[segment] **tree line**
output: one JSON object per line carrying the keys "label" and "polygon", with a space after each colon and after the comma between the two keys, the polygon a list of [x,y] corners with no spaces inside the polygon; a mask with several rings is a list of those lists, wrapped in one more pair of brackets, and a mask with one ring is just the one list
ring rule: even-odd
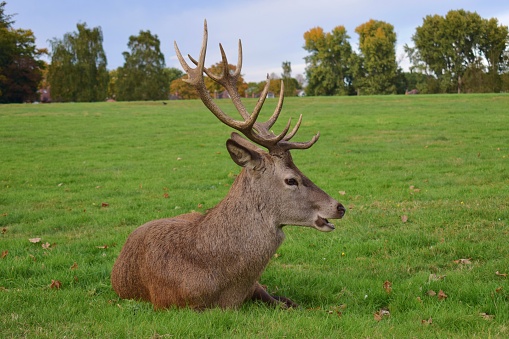
{"label": "tree line", "polygon": [[[344,26],[338,26],[326,33],[321,27],[314,27],[304,33],[304,49],[309,53],[305,58],[306,65],[305,78],[301,75],[292,78],[291,62],[283,61],[281,75],[271,74],[270,78],[282,80],[271,82],[270,92],[278,96],[283,80],[286,96],[294,96],[305,91],[306,95],[364,95],[405,93],[409,91],[424,93],[509,92],[509,34],[507,26],[500,25],[495,18],[483,19],[478,14],[462,10],[451,10],[445,16],[427,15],[412,37],[413,46],[405,45],[405,52],[411,63],[409,71],[405,73],[398,64],[396,56],[396,35],[393,25],[382,21],[371,20],[358,26],[355,30],[359,37],[357,52],[352,49],[349,36]],[[33,31],[13,28],[13,16],[5,13],[6,2],[0,2],[0,103],[49,100],[49,96],[40,95],[42,91],[51,93],[51,100],[63,102],[81,102],[102,101],[108,98],[118,100],[159,100],[171,98],[190,99],[197,97],[195,91],[182,80],[183,72],[175,68],[167,68],[157,35],[141,30],[138,35],[129,37],[127,45],[129,51],[123,52],[124,64],[116,69],[108,71],[106,54],[103,49],[103,35],[100,27],[89,28],[85,23],[78,23],[76,31],[50,41],[51,51],[36,48]],[[241,77],[236,85],[241,96],[252,97],[259,95],[266,81],[246,83]],[[227,96],[217,84],[206,77],[206,86],[218,98]],[[220,72],[223,65],[219,62],[209,67],[214,72]],[[51,61],[48,65],[39,59],[45,54],[50,54]]]}

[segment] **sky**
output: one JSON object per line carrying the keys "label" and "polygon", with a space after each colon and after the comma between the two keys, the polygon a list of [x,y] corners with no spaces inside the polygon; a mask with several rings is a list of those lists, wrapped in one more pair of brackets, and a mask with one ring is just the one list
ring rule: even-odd
{"label": "sky", "polygon": [[358,38],[354,28],[372,19],[384,21],[393,25],[397,35],[396,57],[401,67],[405,70],[409,65],[403,49],[404,44],[413,45],[411,38],[426,16],[437,14],[443,16],[450,10],[462,9],[477,13],[485,19],[497,18],[500,24],[509,26],[509,0],[425,0],[421,1],[403,0],[140,0],[6,0],[5,14],[14,14],[14,28],[31,29],[35,34],[37,47],[50,49],[49,39],[62,39],[65,33],[77,31],[76,23],[86,23],[89,28],[100,26],[103,33],[103,45],[107,58],[109,69],[114,69],[124,64],[123,52],[128,50],[127,44],[130,35],[138,35],[141,30],[149,30],[159,38],[167,67],[181,68],[173,47],[173,42],[177,41],[180,50],[185,57],[189,54],[197,58],[201,45],[203,33],[203,21],[207,19],[209,36],[206,67],[221,61],[218,44],[222,43],[231,65],[237,63],[238,40],[242,39],[243,53],[243,64],[242,73],[246,81],[262,82],[269,73],[282,74],[282,62],[291,62],[292,76],[304,74],[306,65],[304,59],[309,53],[303,49],[304,42],[303,34],[310,29],[319,26],[329,33],[335,26],[344,25],[353,48],[357,50]]}

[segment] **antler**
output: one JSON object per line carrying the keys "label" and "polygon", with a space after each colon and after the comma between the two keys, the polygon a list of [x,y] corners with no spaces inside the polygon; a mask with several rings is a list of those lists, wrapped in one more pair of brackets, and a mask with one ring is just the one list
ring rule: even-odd
{"label": "antler", "polygon": [[[204,67],[207,46],[208,34],[207,23],[205,19],[204,26],[204,33],[202,45],[198,61],[189,55],[189,59],[197,66],[192,69],[186,62],[182,56],[175,41],[174,45],[179,61],[189,77],[183,80],[189,83],[196,88],[202,101],[205,105],[220,121],[242,133],[249,139],[255,143],[268,149],[270,153],[275,153],[292,149],[306,149],[312,146],[319,138],[319,133],[313,136],[311,140],[307,142],[290,142],[290,140],[297,132],[300,126],[302,119],[302,113],[300,116],[297,123],[289,134],[288,132],[291,125],[291,117],[284,129],[279,135],[275,135],[270,129],[276,121],[282,109],[284,96],[284,83],[281,81],[281,89],[278,103],[274,112],[268,120],[262,123],[256,121],[266,98],[270,83],[270,78],[267,76],[266,84],[252,113],[250,114],[242,103],[238,92],[236,86],[242,67],[242,45],[239,38],[238,56],[238,60],[236,68],[234,72],[230,72],[226,55],[221,44],[219,44],[221,53],[223,70],[220,75],[212,74],[209,69]],[[225,114],[213,100],[205,85],[203,74],[204,73],[217,83],[221,85],[227,90],[234,105],[244,120],[242,121],[236,120]]]}

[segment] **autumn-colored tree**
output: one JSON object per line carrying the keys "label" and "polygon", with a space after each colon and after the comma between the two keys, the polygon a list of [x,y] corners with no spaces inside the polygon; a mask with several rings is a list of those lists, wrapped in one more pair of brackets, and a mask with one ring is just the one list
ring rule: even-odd
{"label": "autumn-colored tree", "polygon": [[355,28],[355,32],[359,35],[359,46],[360,54],[356,55],[352,58],[354,67],[354,84],[358,92],[364,94],[396,94],[397,67],[395,50],[396,42],[396,34],[392,25],[383,21],[371,20]]}
{"label": "autumn-colored tree", "polygon": [[[223,87],[208,77],[204,77],[205,84],[210,93],[214,96],[217,96],[217,94],[224,91]],[[238,92],[241,97],[245,97],[245,92],[248,87],[241,74],[237,81],[236,87]],[[223,71],[223,62],[218,62],[207,69],[213,74],[220,75]],[[230,64],[228,64],[229,71],[233,73],[236,69],[237,66]]]}
{"label": "autumn-colored tree", "polygon": [[[186,82],[181,79],[187,79],[187,76],[181,77],[172,81],[170,85],[170,92],[172,96],[175,96],[181,99],[195,99],[199,98],[194,88]],[[213,98],[218,98],[221,92],[225,90],[222,86],[218,84],[208,77],[204,76],[205,85],[209,92]],[[244,80],[242,76],[239,76],[237,83],[237,87],[238,93],[242,96],[246,96],[246,91],[248,88],[248,84]],[[220,75],[223,71],[223,66],[222,62],[218,62],[207,69],[213,74]],[[229,64],[228,67],[232,73],[236,68],[236,66]]]}
{"label": "autumn-colored tree", "polygon": [[180,79],[173,80],[170,84],[170,96],[173,97],[180,99],[197,99],[199,98],[198,94],[195,89],[191,85],[179,78]]}
{"label": "autumn-colored tree", "polygon": [[125,59],[124,65],[118,69],[118,76],[116,88],[117,92],[117,100],[131,101],[138,100],[158,100],[167,99],[170,80],[165,70],[165,63],[164,56],[160,49],[160,42],[157,35],[153,35],[150,31],[140,31],[139,35],[129,37],[128,46],[131,52],[124,52],[123,55]]}
{"label": "autumn-colored tree", "polygon": [[42,71],[45,66],[44,62],[39,59],[41,55],[47,53],[45,49],[37,49],[35,43],[35,36],[31,30],[15,29],[11,26],[15,23],[11,16],[5,13],[5,9],[6,2],[0,2],[0,103],[33,101],[37,99],[37,92],[39,83],[42,78]]}
{"label": "autumn-colored tree", "polygon": [[105,100],[107,96],[108,82],[107,59],[102,45],[103,41],[103,35],[100,27],[91,28],[87,28],[86,23],[77,23],[77,32],[74,32],[65,34],[62,40],[56,38],[51,41],[51,63],[49,67],[48,80],[50,84],[52,99],[58,101],[65,101],[88,102]]}
{"label": "autumn-colored tree", "polygon": [[321,27],[315,27],[304,33],[304,49],[310,53],[305,59],[307,65],[306,72],[308,83],[306,90],[307,95],[343,95],[352,94],[353,90],[350,58],[352,53],[351,45],[348,41],[349,37],[344,26],[337,26],[329,33],[325,33]]}

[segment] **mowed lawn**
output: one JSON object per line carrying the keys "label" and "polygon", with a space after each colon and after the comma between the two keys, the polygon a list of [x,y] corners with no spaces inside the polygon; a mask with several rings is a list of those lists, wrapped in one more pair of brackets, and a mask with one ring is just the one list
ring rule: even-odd
{"label": "mowed lawn", "polygon": [[[130,231],[149,220],[213,208],[226,194],[239,169],[229,157],[224,144],[232,129],[222,125],[199,101],[17,105],[0,105],[0,338],[93,338],[228,337],[292,338],[481,337],[505,338],[509,335],[509,95],[499,95],[459,95],[287,98],[274,132],[281,131],[288,118],[304,114],[303,123],[295,140],[307,141],[319,130],[321,138],[310,150],[295,150],[292,154],[297,165],[315,183],[346,206],[347,213],[330,234],[308,228],[285,226],[286,239],[260,279],[270,292],[289,297],[302,306],[294,310],[273,309],[259,303],[247,303],[238,310],[212,310],[197,312],[186,309],[155,311],[149,303],[119,299],[111,288],[109,272]],[[276,104],[276,99],[267,99],[261,119],[269,117]],[[219,104],[235,115],[228,100]],[[248,98],[245,105],[252,108],[256,102]]]}

